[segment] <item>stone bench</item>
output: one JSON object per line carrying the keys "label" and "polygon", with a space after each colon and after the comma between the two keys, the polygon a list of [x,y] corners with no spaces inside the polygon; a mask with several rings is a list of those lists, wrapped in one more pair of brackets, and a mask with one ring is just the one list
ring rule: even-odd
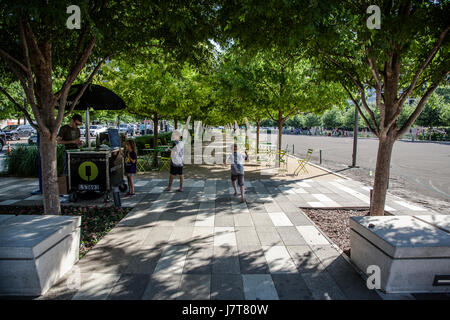
{"label": "stone bench", "polygon": [[80,231],[81,217],[40,215],[0,215],[0,295],[7,296],[38,296],[43,294],[63,276],[78,260],[80,240]]}
{"label": "stone bench", "polygon": [[380,267],[381,290],[388,293],[450,292],[450,216],[444,215],[422,216],[377,216],[355,217],[350,218],[351,261],[365,274],[368,266],[374,265]]}

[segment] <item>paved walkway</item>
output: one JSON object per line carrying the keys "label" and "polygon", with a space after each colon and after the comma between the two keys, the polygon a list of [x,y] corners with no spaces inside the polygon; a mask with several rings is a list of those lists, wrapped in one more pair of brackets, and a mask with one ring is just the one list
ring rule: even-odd
{"label": "paved walkway", "polygon": [[[253,200],[273,202],[271,195],[276,195],[276,199],[285,199],[291,206],[302,208],[328,208],[351,207],[369,207],[370,201],[370,188],[356,181],[349,179],[341,179],[334,175],[330,175],[325,179],[321,178],[301,180],[279,180],[263,179],[246,181],[246,188],[250,207]],[[42,203],[42,195],[31,195],[32,191],[38,189],[38,179],[22,178],[0,178],[0,211],[2,205],[33,205]],[[429,209],[418,206],[388,193],[386,203],[385,210],[394,215],[416,215],[421,214],[432,215],[445,213],[437,213]],[[146,197],[149,192],[152,196],[161,194],[167,180],[155,179],[141,179],[136,182],[137,197],[122,201],[122,205],[126,207],[133,207]],[[232,189],[229,181],[217,183],[219,194],[225,189],[231,193]],[[185,179],[186,183],[194,183],[194,189],[202,188],[202,180],[195,180]],[[204,195],[218,195],[212,186],[204,190]],[[103,204],[103,197],[96,200],[90,201],[90,203]],[[218,200],[211,197],[211,201]],[[152,183],[161,183],[156,186]],[[268,193],[269,190],[274,193]]]}
{"label": "paved walkway", "polygon": [[47,293],[42,299],[262,299],[379,299],[378,295],[366,288],[363,280],[354,270],[346,260],[316,228],[289,197],[281,193],[279,187],[272,181],[256,181],[246,182],[248,203],[240,204],[232,194],[229,181],[213,180],[205,181],[187,180],[183,192],[161,193],[168,181],[156,180],[138,181],[137,186],[138,197],[130,201],[136,202],[135,208],[76,265],[81,273],[81,290],[67,289],[69,275]]}
{"label": "paved walkway", "polygon": [[[256,299],[381,299],[377,293],[366,288],[364,280],[349,263],[347,259],[314,225],[299,207],[304,206],[336,206],[347,204],[358,206],[368,200],[362,197],[365,188],[358,189],[355,181],[339,179],[330,182],[314,181],[280,181],[262,180],[246,181],[247,203],[241,204],[233,194],[229,181],[217,180],[185,180],[184,192],[162,193],[167,181],[160,179],[148,180],[139,180],[136,184],[137,197],[124,201],[124,205],[136,207],[81,260],[72,271],[40,299]],[[81,275],[81,289],[69,289],[67,285],[77,270]],[[384,295],[383,298],[412,298],[408,295],[398,296]],[[404,204],[390,203],[393,208],[400,208]]]}
{"label": "paved walkway", "polygon": [[[367,207],[369,202],[368,188],[355,181],[338,178],[325,180],[316,179],[298,180],[277,180],[263,179],[246,181],[247,203],[241,204],[238,197],[233,196],[233,190],[229,181],[218,179],[207,180],[185,179],[184,192],[162,192],[167,183],[166,179],[137,179],[136,184],[136,197],[124,200],[122,205],[135,208],[110,232],[57,284],[39,299],[236,299],[244,300],[271,299],[381,299],[377,292],[368,290],[363,279],[354,269],[344,254],[323,235],[302,211],[302,207]],[[38,201],[37,197],[30,199],[29,192],[37,187],[35,179],[1,178],[0,183],[0,205],[30,203]],[[435,214],[389,194],[386,209],[394,214]],[[412,299],[412,295],[381,295],[383,299]],[[81,277],[81,288],[73,288],[73,280],[78,271]],[[20,199],[20,195],[26,195],[26,200]],[[174,191],[178,185],[177,180],[174,184]]]}

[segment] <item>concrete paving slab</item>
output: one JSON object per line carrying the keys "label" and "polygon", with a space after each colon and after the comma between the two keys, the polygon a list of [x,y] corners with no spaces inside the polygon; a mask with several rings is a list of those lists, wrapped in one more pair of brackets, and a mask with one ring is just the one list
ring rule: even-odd
{"label": "concrete paving slab", "polygon": [[211,292],[210,296],[212,300],[244,300],[244,291],[242,277],[240,274],[212,274],[211,279]]}
{"label": "concrete paving slab", "polygon": [[214,230],[214,246],[220,246],[224,245],[229,246],[235,246],[237,245],[235,233],[235,228],[233,227],[215,227]]}
{"label": "concrete paving slab", "polygon": [[280,211],[281,212],[268,212],[268,214],[274,225],[275,226],[293,226],[293,224],[289,219],[284,212]]}
{"label": "concrete paving slab", "polygon": [[181,274],[183,270],[187,254],[189,247],[186,245],[181,245],[179,246],[167,246],[164,250],[155,268],[154,273],[177,274]]}
{"label": "concrete paving slab", "polygon": [[143,248],[149,247],[153,247],[168,244],[171,236],[174,229],[174,227],[163,226],[160,226],[156,227],[152,227],[149,232],[147,237],[144,241],[142,245]]}
{"label": "concrete paving slab", "polygon": [[141,299],[148,284],[150,280],[150,275],[146,274],[122,274],[119,280],[115,284],[113,288],[107,298],[109,300],[139,300]]}
{"label": "concrete paving slab", "polygon": [[280,237],[278,232],[275,227],[257,226],[255,228],[262,246],[264,246],[283,245],[283,243],[281,237]]}
{"label": "concrete paving slab", "polygon": [[285,246],[262,246],[263,251],[270,269],[270,273],[296,273],[297,269],[288,252]]}
{"label": "concrete paving slab", "polygon": [[208,244],[213,244],[214,242],[214,227],[205,227],[201,226],[199,227],[195,226],[193,231],[192,238],[191,246],[200,246]]}
{"label": "concrete paving slab", "polygon": [[127,269],[129,261],[130,254],[122,249],[108,246],[103,246],[101,247],[95,247],[88,252],[76,265],[80,270],[81,273],[90,273],[121,274]]}
{"label": "concrete paving slab", "polygon": [[180,245],[187,244],[192,240],[192,236],[194,228],[195,227],[174,227],[170,237],[168,241],[171,245]]}
{"label": "concrete paving slab", "polygon": [[234,223],[235,227],[244,226],[254,226],[252,218],[250,214],[251,213],[235,213],[237,214],[233,214]]}
{"label": "concrete paving slab", "polygon": [[285,246],[301,245],[305,245],[307,244],[305,240],[294,226],[290,226],[292,227],[276,227],[277,230]]}
{"label": "concrete paving slab", "polygon": [[185,274],[189,273],[190,274],[208,274],[212,273],[212,266],[214,250],[212,243],[207,245],[201,246],[191,246],[189,249],[184,266],[183,273]]}
{"label": "concrete paving slab", "polygon": [[250,215],[252,219],[253,223],[255,227],[264,226],[274,227],[274,225],[269,215],[265,212],[251,212]]}
{"label": "concrete paving slab", "polygon": [[181,279],[180,288],[180,293],[176,300],[210,300],[211,274],[183,274]]}
{"label": "concrete paving slab", "polygon": [[271,275],[261,274],[243,274],[242,277],[243,281],[244,293],[246,300],[279,300],[279,298],[274,284]]}
{"label": "concrete paving slab", "polygon": [[260,246],[260,241],[257,233],[255,228],[253,227],[242,226],[240,227],[236,227],[235,230],[236,239],[237,245],[239,248],[245,246]]}
{"label": "concrete paving slab", "polygon": [[282,210],[280,206],[276,203],[275,202],[271,202],[269,203],[264,203],[264,206],[265,208],[268,213],[278,212],[282,212]]}
{"label": "concrete paving slab", "polygon": [[237,246],[228,246],[222,245],[224,246],[214,246],[213,261],[213,266],[212,271],[213,273],[230,274],[240,274],[239,258]]}
{"label": "concrete paving slab", "polygon": [[299,212],[285,212],[285,213],[288,218],[293,224],[295,226],[301,226],[308,225],[312,225],[312,222],[308,219],[304,213],[303,214],[299,208]]}
{"label": "concrete paving slab", "polygon": [[311,293],[302,277],[298,274],[272,274],[272,279],[274,284],[277,291],[278,296],[280,300],[312,300],[312,296]]}
{"label": "concrete paving slab", "polygon": [[286,247],[299,272],[313,272],[325,270],[325,266],[322,265],[320,259],[315,255],[315,251],[309,246],[305,245],[301,245],[299,246],[288,246]]}
{"label": "concrete paving slab", "polygon": [[301,273],[301,275],[310,291],[311,291],[312,295],[315,300],[345,300],[346,296],[335,282],[331,276],[325,271],[318,271],[320,272],[305,273]]}
{"label": "concrete paving slab", "polygon": [[163,252],[164,246],[156,246],[151,248],[149,246],[145,249],[138,250],[129,258],[129,262],[127,267],[124,272],[126,274],[149,274],[147,275],[153,274],[157,264],[160,259]]}
{"label": "concrete paving slab", "polygon": [[180,294],[180,286],[181,282],[182,274],[159,273],[155,273],[150,276],[150,281],[142,296],[142,300],[175,300]]}
{"label": "concrete paving slab", "polygon": [[321,263],[324,267],[327,267],[333,263],[341,255],[333,246],[329,245],[311,245],[311,247],[314,253],[319,259]]}
{"label": "concrete paving slab", "polygon": [[81,287],[78,291],[74,296],[72,300],[106,300],[109,295],[114,287],[116,283],[120,278],[120,274],[96,273],[92,273],[88,280],[81,283]]}
{"label": "concrete paving slab", "polygon": [[238,247],[239,253],[239,258],[240,270],[242,274],[266,274],[271,273],[265,256],[261,246],[260,245],[252,246],[242,246]]}
{"label": "concrete paving slab", "polygon": [[234,227],[234,219],[232,213],[225,210],[223,211],[216,212],[214,220],[214,226],[217,227]]}
{"label": "concrete paving slab", "polygon": [[296,226],[296,227],[299,232],[309,245],[320,245],[329,244],[329,242],[320,232],[316,227],[312,226]]}

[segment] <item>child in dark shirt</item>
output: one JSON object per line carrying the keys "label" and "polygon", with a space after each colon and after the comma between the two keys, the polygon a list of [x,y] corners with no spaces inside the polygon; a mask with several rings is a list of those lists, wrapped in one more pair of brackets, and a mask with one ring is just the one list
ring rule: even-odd
{"label": "child in dark shirt", "polygon": [[135,196],[134,189],[133,176],[135,175],[137,170],[136,169],[137,157],[135,141],[133,140],[127,140],[125,144],[125,155],[124,159],[125,161],[125,175],[127,176],[129,188],[129,192],[125,195],[128,196]]}

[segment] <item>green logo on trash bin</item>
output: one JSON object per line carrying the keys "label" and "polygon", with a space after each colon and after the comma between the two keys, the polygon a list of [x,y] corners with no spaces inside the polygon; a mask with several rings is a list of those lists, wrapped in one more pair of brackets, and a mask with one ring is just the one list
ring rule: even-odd
{"label": "green logo on trash bin", "polygon": [[98,168],[96,164],[90,161],[84,161],[79,167],[78,171],[79,175],[83,180],[87,181],[91,181],[95,179],[98,175]]}

